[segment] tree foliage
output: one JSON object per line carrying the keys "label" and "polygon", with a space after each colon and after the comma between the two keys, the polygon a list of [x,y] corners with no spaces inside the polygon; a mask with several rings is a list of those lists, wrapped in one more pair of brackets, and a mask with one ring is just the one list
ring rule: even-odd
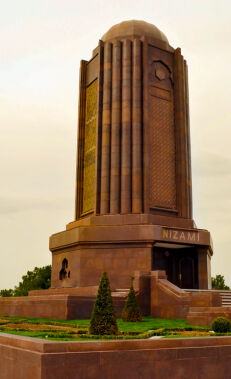
{"label": "tree foliage", "polygon": [[12,289],[4,289],[0,291],[0,296],[3,297],[10,297],[14,296],[14,290]]}
{"label": "tree foliage", "polygon": [[28,295],[28,291],[32,290],[41,289],[46,289],[50,287],[51,277],[51,265],[47,265],[49,266],[40,267],[42,268],[35,267],[33,271],[27,271],[26,275],[22,276],[22,281],[19,282],[18,286],[15,286],[14,289],[4,289],[0,291],[0,296],[4,297],[17,296],[26,296]]}
{"label": "tree foliage", "polygon": [[122,320],[125,321],[130,321],[134,322],[141,321],[142,319],[142,317],[139,304],[137,299],[133,285],[133,283],[134,277],[131,277],[131,284],[129,292],[123,309],[122,314]]}
{"label": "tree foliage", "polygon": [[225,281],[224,276],[220,275],[216,275],[216,277],[212,277],[212,287],[213,289],[222,290],[227,290],[231,289],[225,284]]}
{"label": "tree foliage", "polygon": [[110,286],[109,280],[106,271],[102,275],[100,282],[96,299],[90,322],[90,326],[89,330],[90,334],[97,335],[113,335],[118,333],[118,328],[115,314],[112,301]]}

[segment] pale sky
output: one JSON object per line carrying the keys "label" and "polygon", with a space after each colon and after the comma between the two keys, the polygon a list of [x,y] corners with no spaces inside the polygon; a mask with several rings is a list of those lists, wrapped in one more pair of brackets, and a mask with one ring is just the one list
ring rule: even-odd
{"label": "pale sky", "polygon": [[172,47],[180,47],[189,67],[189,80],[190,100],[194,219],[198,227],[207,229],[211,232],[214,243],[214,255],[212,259],[212,274],[222,274],[231,286],[231,111],[230,107],[231,91],[231,0],[147,0],[141,1],[113,0],[0,0],[0,146],[0,236],[1,266],[0,289],[12,287],[18,283],[22,275],[36,266],[51,264],[51,256],[48,245],[50,235],[65,229],[65,225],[74,219],[74,203],[79,63],[81,59],[90,59],[92,50],[96,47],[101,36],[114,24],[128,19],[141,19],[154,24],[165,33]]}

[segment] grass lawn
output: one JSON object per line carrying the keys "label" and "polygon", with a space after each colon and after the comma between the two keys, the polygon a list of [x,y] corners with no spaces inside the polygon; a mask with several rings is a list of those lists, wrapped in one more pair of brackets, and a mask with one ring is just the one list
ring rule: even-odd
{"label": "grass lawn", "polygon": [[[124,322],[120,319],[117,319],[119,331],[119,336],[89,336],[87,331],[91,320],[64,320],[46,319],[6,316],[0,316],[0,332],[39,338],[60,341],[64,341],[71,340],[78,341],[97,339],[134,339],[149,338],[154,335],[161,335],[167,337],[176,337],[195,336],[196,330],[199,336],[208,333],[208,328],[204,327],[197,327],[189,325],[186,320],[172,319],[163,319],[148,317],[143,317],[142,322]],[[185,335],[179,335],[184,332]]]}
{"label": "grass lawn", "polygon": [[[188,327],[189,325],[186,320],[176,319],[170,319],[152,318],[151,316],[143,317],[142,322],[125,322],[121,319],[117,319],[119,330],[124,331],[144,332],[152,329],[167,328]],[[32,318],[13,316],[0,316],[0,324],[6,324],[5,320],[10,323],[19,324],[25,323],[29,324],[52,325],[74,327],[89,327],[90,323],[90,319],[61,320],[56,319],[38,318]]]}
{"label": "grass lawn", "polygon": [[137,332],[143,332],[151,330],[166,328],[180,328],[178,327],[184,328],[189,326],[188,322],[186,320],[174,319],[167,319],[153,318],[150,316],[146,317],[143,317],[142,321],[134,323],[135,322],[124,322],[120,319],[117,320],[119,329],[120,331]]}

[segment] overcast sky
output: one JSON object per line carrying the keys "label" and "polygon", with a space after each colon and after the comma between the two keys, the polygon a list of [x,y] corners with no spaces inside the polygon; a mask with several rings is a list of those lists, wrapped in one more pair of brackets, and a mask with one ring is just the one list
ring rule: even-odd
{"label": "overcast sky", "polygon": [[64,230],[67,223],[74,219],[74,202],[79,62],[83,59],[89,59],[101,36],[114,24],[129,19],[141,19],[154,24],[165,33],[172,47],[180,47],[189,67],[189,78],[193,180],[194,218],[198,227],[211,231],[214,243],[214,256],[212,260],[212,274],[222,273],[231,286],[231,111],[230,107],[231,97],[231,0],[148,0],[144,1],[124,0],[0,0],[0,136],[0,238],[1,264],[0,289],[12,287],[18,283],[22,275],[28,270],[51,263],[48,241],[51,234]]}

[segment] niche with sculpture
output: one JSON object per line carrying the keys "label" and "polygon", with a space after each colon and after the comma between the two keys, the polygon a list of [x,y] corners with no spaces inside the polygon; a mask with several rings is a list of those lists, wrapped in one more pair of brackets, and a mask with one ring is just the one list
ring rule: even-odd
{"label": "niche with sculpture", "polygon": [[62,262],[62,267],[59,273],[59,279],[62,280],[69,278],[70,278],[70,271],[68,269],[68,261],[65,257]]}

